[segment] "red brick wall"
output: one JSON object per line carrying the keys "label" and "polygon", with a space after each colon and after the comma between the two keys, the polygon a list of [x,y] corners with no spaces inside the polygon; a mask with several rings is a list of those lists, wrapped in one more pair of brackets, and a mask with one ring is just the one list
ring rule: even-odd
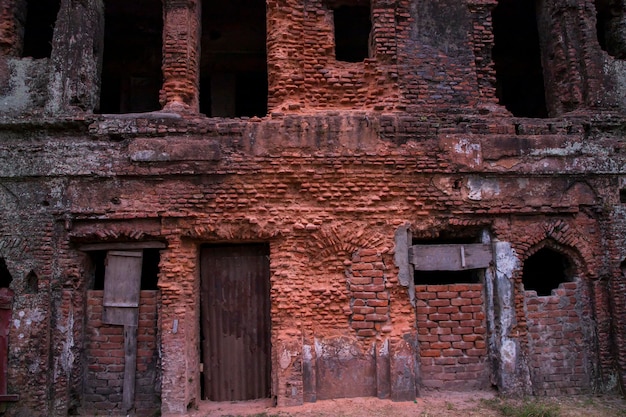
{"label": "red brick wall", "polygon": [[484,388],[489,385],[489,368],[487,362],[487,341],[485,316],[483,302],[482,284],[452,284],[450,285],[420,285],[415,287],[417,302],[417,324],[420,360],[421,383],[426,388],[439,388],[455,390],[466,390]]}
{"label": "red brick wall", "polygon": [[364,249],[354,255],[350,267],[353,276],[348,276],[349,288],[352,293],[351,308],[352,312],[351,319],[351,326],[359,337],[368,337],[375,336],[381,331],[382,327],[389,319],[389,294],[385,285],[384,271],[385,267],[380,252],[374,249]]}
{"label": "red brick wall", "polygon": [[[114,413],[121,412],[124,371],[124,326],[104,324],[101,320],[103,309],[102,305],[103,291],[92,291],[87,292],[87,316],[85,342],[85,352],[87,368],[82,405],[83,409],[101,413]],[[160,408],[160,380],[158,347],[157,314],[160,294],[156,291],[141,291],[139,314],[139,324],[137,332],[137,354],[135,400],[135,408],[138,415],[151,415]]]}
{"label": "red brick wall", "polygon": [[550,296],[538,297],[535,291],[524,291],[527,322],[530,342],[529,343],[531,375],[534,393],[540,395],[579,394],[590,389],[590,373],[588,357],[591,353],[589,337],[584,330],[584,321],[590,319],[590,309],[588,301],[584,301],[582,286],[580,282],[567,282],[560,285]]}

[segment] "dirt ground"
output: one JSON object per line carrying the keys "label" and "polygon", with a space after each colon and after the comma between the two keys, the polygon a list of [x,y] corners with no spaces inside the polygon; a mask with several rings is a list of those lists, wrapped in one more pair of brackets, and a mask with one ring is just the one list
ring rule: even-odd
{"label": "dirt ground", "polygon": [[[626,417],[626,402],[622,397],[612,396],[565,397],[521,400],[504,400],[489,392],[442,393],[438,392],[431,392],[422,395],[413,402],[395,402],[373,398],[358,398],[327,400],[291,407],[272,407],[269,400],[246,402],[218,403],[203,401],[196,410],[190,410],[190,417],[235,417],[244,416],[267,417],[449,417],[500,417],[504,416],[553,417]],[[536,407],[544,407],[551,410],[551,414],[535,414],[531,412],[521,413],[524,407]]]}

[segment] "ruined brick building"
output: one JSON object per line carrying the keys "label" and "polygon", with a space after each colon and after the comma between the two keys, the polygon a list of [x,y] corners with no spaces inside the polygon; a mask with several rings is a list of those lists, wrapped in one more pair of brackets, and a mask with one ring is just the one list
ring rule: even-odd
{"label": "ruined brick building", "polygon": [[495,389],[507,395],[552,395],[616,391],[626,383],[626,10],[625,0],[133,0],[0,0],[0,408],[6,415],[61,416],[81,412],[182,414],[204,399],[219,401],[272,398],[281,406],[354,395],[410,400],[425,390]]}

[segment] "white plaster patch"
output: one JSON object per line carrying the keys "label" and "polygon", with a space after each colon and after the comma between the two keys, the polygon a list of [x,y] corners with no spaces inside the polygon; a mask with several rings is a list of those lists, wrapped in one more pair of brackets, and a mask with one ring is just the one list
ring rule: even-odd
{"label": "white plaster patch", "polygon": [[454,146],[454,150],[457,154],[461,154],[466,156],[474,166],[482,164],[482,158],[481,145],[478,143],[472,143],[469,139],[463,138],[458,141]]}
{"label": "white plaster patch", "polygon": [[390,340],[386,339],[381,346],[379,350],[379,356],[388,356],[389,354],[389,341]]}
{"label": "white plaster patch", "polygon": [[485,199],[492,198],[500,194],[500,187],[499,183],[495,180],[491,179],[486,179],[478,177],[469,177],[467,182],[468,194],[468,199],[475,201],[479,201]]}
{"label": "white plaster patch", "polygon": [[515,361],[517,356],[516,351],[516,347],[515,343],[511,340],[505,340],[502,344],[500,351],[500,353],[504,367],[510,370],[515,367]]}
{"label": "white plaster patch", "polygon": [[286,369],[290,366],[291,362],[291,356],[289,352],[288,352],[285,348],[280,356],[279,361],[280,366],[282,369]]}
{"label": "white plaster patch", "polygon": [[310,362],[312,359],[312,350],[310,345],[303,345],[303,357],[304,361]]}

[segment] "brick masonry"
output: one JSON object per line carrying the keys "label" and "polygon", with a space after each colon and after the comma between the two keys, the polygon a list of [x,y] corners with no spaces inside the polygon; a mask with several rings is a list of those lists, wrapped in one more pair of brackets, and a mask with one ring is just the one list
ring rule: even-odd
{"label": "brick masonry", "polygon": [[594,369],[590,368],[589,356],[593,351],[593,339],[589,303],[586,299],[587,294],[583,286],[576,282],[567,282],[560,285],[550,296],[538,297],[534,291],[525,291],[525,301],[526,317],[528,321],[530,353],[531,357],[530,370],[534,385],[535,393],[539,395],[579,394],[588,390]]}
{"label": "brick masonry", "polygon": [[[102,323],[103,308],[102,303],[103,292],[91,290],[87,294],[85,353],[84,359],[87,367],[82,405],[83,412],[89,412],[97,414],[118,413],[122,410],[122,392],[124,376],[124,326],[106,324]],[[159,301],[158,291],[142,291],[140,299],[139,318],[137,332],[137,350],[135,408],[137,415],[152,416],[160,407],[160,369],[158,349],[157,320],[157,312]]]}
{"label": "brick masonry", "polygon": [[454,284],[450,285],[419,285],[415,287],[417,302],[416,308],[420,363],[421,382],[425,388],[460,390],[485,389],[490,386],[487,350],[487,329],[482,284]]}

